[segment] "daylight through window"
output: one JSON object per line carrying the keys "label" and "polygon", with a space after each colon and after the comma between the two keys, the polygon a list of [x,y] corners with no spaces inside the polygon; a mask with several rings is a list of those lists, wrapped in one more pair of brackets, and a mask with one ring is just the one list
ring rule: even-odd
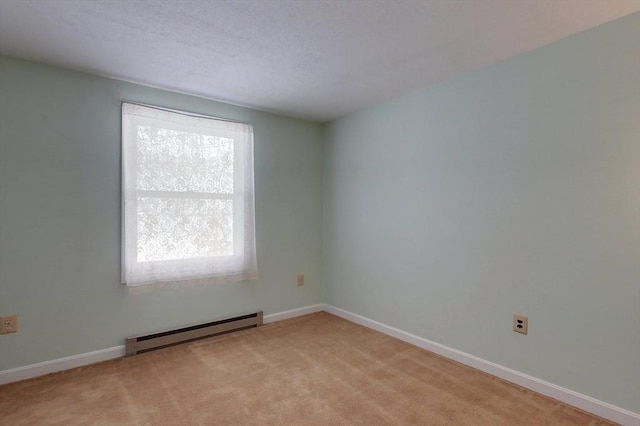
{"label": "daylight through window", "polygon": [[122,111],[123,145],[123,284],[136,285],[161,281],[175,281],[206,278],[228,281],[255,279],[257,274],[255,247],[253,157],[253,131],[251,125],[133,104],[123,103]]}

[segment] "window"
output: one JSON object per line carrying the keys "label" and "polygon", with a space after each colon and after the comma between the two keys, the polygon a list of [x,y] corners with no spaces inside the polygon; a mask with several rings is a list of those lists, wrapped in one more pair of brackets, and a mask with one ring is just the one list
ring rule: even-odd
{"label": "window", "polygon": [[122,171],[123,199],[123,253],[122,282],[130,286],[155,282],[203,279],[237,281],[257,278],[255,243],[253,173],[253,131],[251,125],[128,103],[122,103],[123,166]]}

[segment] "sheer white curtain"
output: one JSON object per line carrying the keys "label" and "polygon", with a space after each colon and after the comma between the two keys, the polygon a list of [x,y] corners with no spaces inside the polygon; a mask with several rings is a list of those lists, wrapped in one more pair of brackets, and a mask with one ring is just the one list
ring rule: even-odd
{"label": "sheer white curtain", "polygon": [[128,103],[122,103],[122,122],[123,160],[122,177],[123,195],[122,282],[131,286],[150,283],[202,279],[214,281],[237,281],[257,278],[255,234],[253,155],[253,130],[251,125]]}

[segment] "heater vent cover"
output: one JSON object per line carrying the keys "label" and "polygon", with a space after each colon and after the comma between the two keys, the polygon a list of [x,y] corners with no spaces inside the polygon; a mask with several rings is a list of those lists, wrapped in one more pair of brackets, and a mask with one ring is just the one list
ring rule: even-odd
{"label": "heater vent cover", "polygon": [[184,327],[145,335],[130,337],[126,339],[126,356],[130,356],[156,349],[198,339],[247,328],[261,326],[263,323],[263,311],[219,320],[211,322]]}

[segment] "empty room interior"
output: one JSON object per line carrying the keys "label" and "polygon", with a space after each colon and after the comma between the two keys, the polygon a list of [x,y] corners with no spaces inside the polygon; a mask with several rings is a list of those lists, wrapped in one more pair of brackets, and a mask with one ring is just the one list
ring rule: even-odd
{"label": "empty room interior", "polygon": [[0,425],[640,425],[640,0],[0,0]]}

